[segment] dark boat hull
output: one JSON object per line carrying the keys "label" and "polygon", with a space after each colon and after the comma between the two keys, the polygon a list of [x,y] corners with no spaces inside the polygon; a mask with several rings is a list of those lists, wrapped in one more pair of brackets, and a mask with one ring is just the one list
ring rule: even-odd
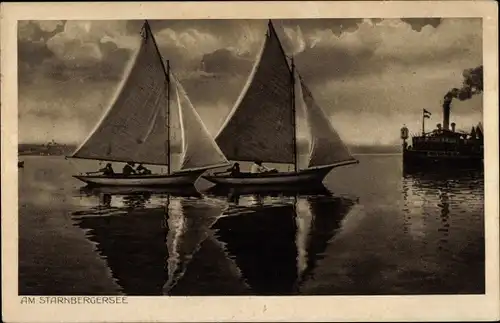
{"label": "dark boat hull", "polygon": [[453,168],[466,168],[477,169],[483,167],[483,154],[462,154],[454,152],[442,151],[430,151],[408,150],[403,150],[403,166],[406,168],[434,168],[438,167]]}
{"label": "dark boat hull", "polygon": [[75,175],[73,177],[86,183],[90,186],[125,187],[175,187],[193,185],[205,170],[198,170],[200,171],[181,172],[168,175],[135,175],[125,176],[118,174],[113,176],[95,175]]}

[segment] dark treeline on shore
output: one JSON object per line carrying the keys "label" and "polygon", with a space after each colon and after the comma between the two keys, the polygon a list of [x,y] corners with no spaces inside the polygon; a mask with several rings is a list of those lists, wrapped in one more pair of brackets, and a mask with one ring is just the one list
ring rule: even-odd
{"label": "dark treeline on shore", "polygon": [[45,144],[35,143],[23,143],[18,145],[18,154],[21,155],[67,155],[71,153],[76,149],[76,145],[61,144],[53,142],[50,142]]}

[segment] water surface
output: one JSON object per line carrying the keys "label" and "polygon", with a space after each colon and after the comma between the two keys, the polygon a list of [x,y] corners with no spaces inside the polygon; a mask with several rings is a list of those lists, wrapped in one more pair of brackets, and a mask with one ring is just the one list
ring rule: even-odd
{"label": "water surface", "polygon": [[25,156],[25,169],[19,169],[19,293],[25,295],[267,295],[359,295],[484,293],[484,182],[482,173],[467,171],[444,174],[404,174],[401,169],[401,158],[397,155],[358,155],[361,164],[334,169],[325,180],[326,191],[300,194],[242,194],[213,191],[202,179],[197,186],[201,192],[121,194],[80,189],[82,184],[70,176],[79,171],[74,164],[59,157]]}

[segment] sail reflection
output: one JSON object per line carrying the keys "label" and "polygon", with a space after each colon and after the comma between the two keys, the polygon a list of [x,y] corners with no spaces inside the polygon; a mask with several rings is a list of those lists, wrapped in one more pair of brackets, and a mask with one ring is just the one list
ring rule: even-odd
{"label": "sail reflection", "polygon": [[[100,213],[94,208],[72,213],[76,225],[86,231],[88,239],[95,243],[97,251],[109,267],[116,281],[127,295],[266,295],[299,294],[302,285],[314,276],[314,272],[319,260],[323,258],[327,245],[341,227],[341,222],[356,202],[348,198],[335,197],[329,192],[317,195],[285,194],[243,194],[233,191],[228,196],[180,197],[166,195],[163,205],[155,207],[150,201],[156,196],[141,194],[120,196],[121,201],[130,201],[127,207],[115,208],[113,200],[119,196],[100,193],[99,198],[107,201],[99,205]],[[101,212],[108,204],[108,212]]]}
{"label": "sail reflection", "polygon": [[168,250],[168,258],[166,262],[168,278],[163,287],[163,295],[169,295],[178,282],[184,275],[193,257],[198,251],[203,243],[211,234],[210,229],[222,212],[222,205],[210,204],[202,200],[195,203],[188,203],[182,199],[171,199],[169,202],[166,222],[168,230],[166,241],[166,246]]}
{"label": "sail reflection", "polygon": [[[190,197],[182,197],[171,195],[162,195],[161,199],[157,196],[146,193],[126,195],[114,195],[94,192],[99,200],[99,205],[72,213],[74,224],[85,231],[88,239],[96,244],[96,251],[107,264],[114,278],[126,295],[164,295],[182,276],[186,267],[202,241],[208,236],[209,227],[221,213],[221,207],[215,203],[208,203],[198,196]],[[125,204],[120,207],[107,206],[109,201],[119,198]],[[154,198],[159,200],[154,203],[149,203]],[[164,203],[159,206],[160,199]],[[100,203],[103,198],[106,202]],[[107,212],[102,211],[107,208]]]}
{"label": "sail reflection", "polygon": [[[215,232],[215,237],[224,247],[229,257],[241,271],[241,278],[250,289],[250,293],[256,295],[270,295],[299,294],[301,287],[306,280],[313,277],[315,268],[319,260],[323,258],[328,243],[340,228],[342,221],[356,202],[351,199],[337,197],[326,195],[303,195],[271,197],[260,195],[261,200],[268,198],[268,202],[259,207],[252,205],[230,205],[227,211],[212,227]],[[249,196],[240,196],[241,201]]]}

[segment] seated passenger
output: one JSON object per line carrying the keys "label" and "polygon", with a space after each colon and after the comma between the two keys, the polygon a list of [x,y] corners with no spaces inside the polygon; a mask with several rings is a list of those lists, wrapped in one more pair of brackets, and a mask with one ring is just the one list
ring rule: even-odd
{"label": "seated passenger", "polygon": [[269,168],[263,165],[261,161],[255,161],[253,165],[251,167],[251,173],[256,174],[272,173],[276,173],[277,171],[277,170],[273,168]]}
{"label": "seated passenger", "polygon": [[236,162],[231,168],[227,169],[227,173],[228,171],[231,176],[236,176],[240,174],[241,174],[239,163]]}
{"label": "seated passenger", "polygon": [[151,170],[148,169],[142,165],[142,162],[136,169],[137,173],[139,174],[148,175],[152,174]]}
{"label": "seated passenger", "polygon": [[111,176],[115,174],[113,169],[111,163],[107,163],[105,167],[98,170],[99,171],[92,172],[88,172],[86,173],[87,175],[100,173],[105,176]]}
{"label": "seated passenger", "polygon": [[240,174],[241,174],[239,163],[236,162],[233,166],[229,168],[224,171],[219,172],[215,172],[214,175],[227,174],[228,172],[230,176],[236,176]]}
{"label": "seated passenger", "polygon": [[123,175],[128,176],[132,174],[137,174],[136,170],[132,167],[136,166],[134,162],[126,162],[128,163],[124,166],[122,171]]}

